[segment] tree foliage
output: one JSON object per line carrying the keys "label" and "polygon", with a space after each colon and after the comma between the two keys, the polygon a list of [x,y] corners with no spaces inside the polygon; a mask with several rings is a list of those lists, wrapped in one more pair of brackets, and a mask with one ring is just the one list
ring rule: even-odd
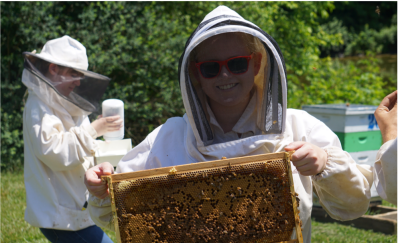
{"label": "tree foliage", "polygon": [[381,53],[397,53],[397,2],[393,1],[365,2],[353,2],[335,2],[335,8],[332,12],[329,17],[320,21],[323,29],[328,33],[341,33],[343,42],[338,45],[333,43],[323,47],[321,45],[322,56],[339,56],[364,55],[368,52]]}
{"label": "tree foliage", "polygon": [[343,102],[375,104],[382,98],[387,90],[383,89],[378,67],[373,65],[373,57],[362,69],[357,65],[343,66],[328,59],[319,59],[321,47],[337,46],[343,43],[342,33],[329,31],[320,22],[326,20],[335,7],[334,2],[245,2],[1,2],[1,89],[2,93],[1,120],[1,167],[11,170],[20,168],[23,158],[22,118],[23,108],[23,96],[26,89],[21,82],[23,66],[22,52],[36,49],[39,53],[46,41],[63,36],[68,35],[78,40],[86,47],[89,60],[89,70],[108,76],[112,81],[103,99],[116,98],[125,101],[125,137],[132,138],[133,144],[138,144],[147,134],[173,116],[183,116],[184,110],[178,80],[178,61],[187,39],[208,12],[222,4],[231,8],[247,19],[255,23],[272,36],[279,44],[284,56],[288,73],[288,95],[289,107],[299,108],[304,104]]}

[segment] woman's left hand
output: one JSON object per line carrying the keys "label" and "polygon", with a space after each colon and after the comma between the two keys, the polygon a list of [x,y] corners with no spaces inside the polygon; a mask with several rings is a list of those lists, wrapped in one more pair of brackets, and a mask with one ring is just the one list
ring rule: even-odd
{"label": "woman's left hand", "polygon": [[297,141],[299,142],[294,142],[285,147],[285,150],[288,151],[296,150],[292,156],[292,162],[295,167],[300,174],[306,176],[310,176],[318,174],[322,172],[325,168],[327,161],[327,154],[324,150],[319,147],[307,142]]}

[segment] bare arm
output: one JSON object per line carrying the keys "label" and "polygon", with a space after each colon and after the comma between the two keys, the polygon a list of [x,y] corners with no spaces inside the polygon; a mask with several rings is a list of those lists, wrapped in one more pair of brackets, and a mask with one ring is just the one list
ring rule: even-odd
{"label": "bare arm", "polygon": [[396,90],[384,98],[376,110],[374,114],[376,119],[382,135],[383,143],[386,143],[387,141],[395,139],[397,136],[397,90]]}

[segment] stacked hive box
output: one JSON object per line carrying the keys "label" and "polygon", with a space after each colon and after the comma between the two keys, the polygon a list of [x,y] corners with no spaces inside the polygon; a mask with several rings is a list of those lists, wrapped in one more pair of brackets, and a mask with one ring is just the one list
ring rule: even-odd
{"label": "stacked hive box", "polygon": [[[309,105],[303,106],[303,110],[307,111],[307,112],[323,122],[339,137],[343,150],[347,151],[358,164],[362,164],[373,165],[375,161],[377,152],[382,144],[382,137],[374,115],[377,106],[336,104],[326,104],[322,105]],[[380,200],[376,190],[375,185],[372,185],[371,192],[372,200],[375,201]]]}

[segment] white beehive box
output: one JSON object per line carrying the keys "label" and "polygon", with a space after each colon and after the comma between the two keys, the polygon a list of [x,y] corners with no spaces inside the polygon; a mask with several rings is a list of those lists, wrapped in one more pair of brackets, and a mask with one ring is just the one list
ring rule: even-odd
{"label": "white beehive box", "polygon": [[131,139],[125,139],[121,140],[101,141],[99,141],[99,147],[95,154],[97,164],[104,163],[102,162],[107,162],[111,163],[114,167],[116,167],[118,163],[124,155],[126,155],[132,148],[132,144]]}
{"label": "white beehive box", "polygon": [[369,151],[353,152],[349,153],[353,159],[354,159],[357,164],[364,164],[373,166],[374,163],[376,159],[376,156],[378,152],[378,150],[373,150],[375,151]]}
{"label": "white beehive box", "polygon": [[354,132],[375,131],[379,130],[374,114],[377,106],[361,105],[354,105],[352,104],[348,106],[345,104],[328,104],[324,105],[306,105],[301,108],[306,111],[312,115],[326,124],[332,131],[337,132],[347,133]]}

